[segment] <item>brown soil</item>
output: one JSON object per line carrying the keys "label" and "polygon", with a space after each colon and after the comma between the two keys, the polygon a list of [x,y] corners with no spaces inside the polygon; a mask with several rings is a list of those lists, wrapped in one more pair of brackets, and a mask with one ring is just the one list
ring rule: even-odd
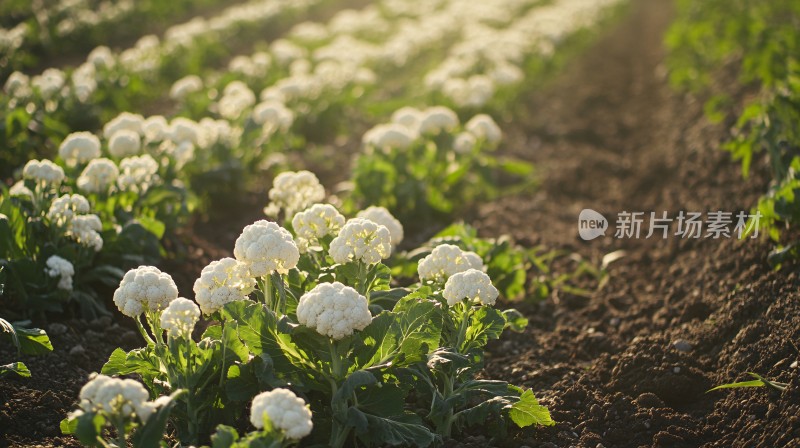
{"label": "brown soil", "polygon": [[[610,266],[608,284],[588,298],[557,292],[542,303],[515,303],[532,321],[525,333],[508,335],[490,347],[486,375],[531,388],[552,411],[557,426],[511,431],[510,439],[496,443],[478,429],[462,435],[447,446],[616,447],[679,447],[800,446],[800,397],[797,392],[800,352],[794,343],[800,330],[796,265],[775,273],[766,262],[768,242],[679,238],[626,240],[613,238],[614,218],[619,211],[669,212],[672,217],[679,211],[747,210],[765,188],[765,176],[758,170],[748,182],[741,181],[738,167],[717,146],[726,138],[724,128],[706,123],[699,102],[672,92],[666,81],[661,40],[671,17],[670,1],[636,1],[628,15],[604,34],[585,55],[570,63],[561,77],[521,99],[513,121],[505,124],[509,151],[537,163],[543,184],[537,191],[506,198],[480,207],[472,221],[487,236],[509,233],[521,244],[567,249],[599,262],[603,255],[622,248],[627,255]],[[34,378],[0,380],[0,446],[76,446],[76,441],[59,435],[58,422],[72,407],[88,372],[97,371],[115,346],[136,347],[138,335],[125,326],[69,321],[67,333],[52,337],[56,352],[42,357],[22,357],[34,373]],[[188,246],[186,259],[166,263],[165,268],[175,274],[182,294],[188,294],[199,271],[209,260],[228,255],[241,228],[259,217],[258,199],[231,207],[225,218],[197,224],[179,238]],[[578,238],[576,218],[582,208],[593,208],[612,220],[608,235],[586,243]],[[748,379],[744,372],[756,372],[772,380],[790,383],[783,393],[767,388],[704,392],[715,385]],[[15,358],[4,344],[0,349],[2,363]]]}

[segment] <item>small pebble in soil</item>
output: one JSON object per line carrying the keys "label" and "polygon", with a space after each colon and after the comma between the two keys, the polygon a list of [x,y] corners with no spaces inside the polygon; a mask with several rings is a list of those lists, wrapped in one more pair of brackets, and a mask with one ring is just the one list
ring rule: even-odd
{"label": "small pebble in soil", "polygon": [[59,323],[53,323],[47,326],[46,331],[49,336],[59,336],[67,332],[68,329],[66,325]]}
{"label": "small pebble in soil", "polygon": [[134,331],[130,330],[123,334],[121,338],[121,342],[123,346],[131,347],[136,346],[141,344],[141,336]]}
{"label": "small pebble in soil", "polygon": [[110,326],[112,322],[111,316],[102,316],[98,318],[93,320],[89,323],[90,329],[97,331],[102,331],[106,328]]}
{"label": "small pebble in soil", "polygon": [[657,408],[664,407],[664,403],[658,396],[653,393],[649,392],[645,392],[640,395],[634,400],[634,404],[641,408]]}
{"label": "small pebble in soil", "polygon": [[684,339],[679,339],[672,342],[672,346],[677,350],[681,352],[686,352],[691,351],[692,347],[691,343],[690,343]]}
{"label": "small pebble in soil", "polygon": [[621,323],[621,319],[617,317],[616,317],[609,319],[609,324],[612,326],[617,326]]}
{"label": "small pebble in soil", "polygon": [[71,356],[76,356],[83,355],[86,353],[86,349],[81,345],[80,344],[75,346],[70,349],[69,354]]}
{"label": "small pebble in soil", "polygon": [[680,373],[681,369],[680,367],[674,367],[673,369],[673,373],[678,374]]}
{"label": "small pebble in soil", "polygon": [[103,334],[103,333],[98,332],[90,329],[91,330],[87,330],[84,334],[87,340],[93,341],[97,341],[104,340],[105,338]]}

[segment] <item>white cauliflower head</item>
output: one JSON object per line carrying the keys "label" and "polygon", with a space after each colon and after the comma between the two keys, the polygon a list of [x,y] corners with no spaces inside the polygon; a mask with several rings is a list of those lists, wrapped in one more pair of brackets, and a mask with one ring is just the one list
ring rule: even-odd
{"label": "white cauliflower head", "polygon": [[188,75],[176,81],[172,86],[169,93],[170,98],[177,100],[181,100],[193,93],[200,91],[203,87],[203,81],[198,75]]}
{"label": "white cauliflower head", "polygon": [[86,163],[100,156],[100,152],[101,146],[100,141],[97,136],[89,132],[76,132],[68,135],[59,148],[59,156],[70,166],[74,166]]}
{"label": "white cauliflower head", "polygon": [[437,106],[426,109],[422,113],[419,128],[420,133],[426,135],[434,135],[439,133],[452,131],[459,123],[458,117],[454,111],[444,106]]}
{"label": "white cauliflower head", "polygon": [[468,132],[462,132],[457,135],[454,140],[453,144],[453,148],[456,153],[461,154],[467,154],[471,152],[475,147],[477,141],[476,137],[472,134]]}
{"label": "white cauliflower head", "polygon": [[254,427],[262,430],[264,426],[264,416],[266,415],[275,429],[281,430],[290,439],[299,440],[311,433],[312,427],[312,413],[304,401],[288,389],[273,389],[275,390],[260,393],[253,398],[251,409],[250,420]]}
{"label": "white cauliflower head", "polygon": [[41,96],[45,99],[50,99],[63,88],[66,81],[65,73],[61,70],[56,68],[48,68],[40,75],[34,76],[31,81],[31,85],[39,90]]}
{"label": "white cauliflower head", "polygon": [[26,187],[23,180],[20,180],[13,185],[9,190],[9,195],[13,197],[14,196],[21,196],[29,198],[32,202],[34,199],[34,194],[30,189]]}
{"label": "white cauliflower head", "polygon": [[470,119],[465,125],[465,129],[479,139],[482,139],[491,144],[498,144],[502,138],[502,132],[497,124],[489,115],[483,114],[478,114]]}
{"label": "white cauliflower head", "polygon": [[47,216],[51,223],[58,226],[66,226],[71,223],[75,216],[85,214],[90,211],[90,205],[88,201],[84,196],[77,194],[66,194],[52,201],[48,211]]}
{"label": "white cauliflower head", "polygon": [[122,158],[135,155],[139,153],[141,149],[141,138],[138,132],[126,129],[122,129],[113,134],[108,144],[108,150],[111,155],[117,158]]}
{"label": "white cauliflower head", "polygon": [[230,82],[224,89],[222,96],[217,105],[220,115],[224,118],[230,120],[234,120],[239,118],[244,110],[249,108],[254,105],[256,101],[256,97],[253,91],[244,83],[238,80]]}
{"label": "white cauliflower head", "polygon": [[97,252],[101,250],[104,243],[102,237],[99,233],[102,229],[102,223],[99,217],[94,214],[86,214],[74,217],[67,229],[66,235],[74,239],[79,243],[92,248]]}
{"label": "white cauliflower head", "polygon": [[119,175],[119,170],[116,164],[112,160],[105,158],[96,158],[88,163],[77,180],[77,185],[78,189],[86,193],[97,193],[95,194],[107,193],[109,189],[116,181]]}
{"label": "white cauliflower head", "polygon": [[290,232],[274,223],[264,220],[260,220],[245,227],[242,233],[235,242],[234,253],[236,259],[246,264],[254,277],[262,277],[275,272],[283,275],[296,266],[299,259],[299,251]]}
{"label": "white cauliflower head", "polygon": [[62,183],[65,177],[65,174],[62,168],[49,160],[44,159],[42,160],[31,160],[27,162],[23,169],[23,176],[25,179],[29,179],[43,185],[57,187]]}
{"label": "white cauliflower head", "polygon": [[212,262],[202,270],[201,275],[196,281],[193,288],[196,300],[204,314],[211,314],[217,311],[227,303],[238,300],[246,300],[257,284],[251,275],[247,264],[232,258],[224,258]]}
{"label": "white cauliflower head", "polygon": [[154,115],[156,116],[151,116],[144,120],[142,124],[142,130],[144,137],[144,141],[147,143],[162,141],[167,138],[169,131],[169,124],[164,116],[160,115]]}
{"label": "white cauliflower head", "polygon": [[457,273],[465,271],[468,269],[483,269],[483,263],[480,257],[473,252],[464,251],[457,246],[448,244],[443,244],[434,248],[430,254],[418,262],[418,273],[421,281],[430,280],[436,282],[443,282],[449,277]]}
{"label": "white cauliflower head", "polygon": [[414,142],[417,136],[414,131],[403,125],[392,123],[390,124],[381,124],[374,127],[366,132],[363,137],[363,143],[369,148],[374,148],[386,151],[393,149],[406,149]]}
{"label": "white cauliflower head", "polygon": [[301,212],[295,214],[292,220],[292,226],[298,238],[308,241],[315,241],[327,235],[336,235],[345,223],[345,218],[333,205],[327,204],[315,204]]}
{"label": "white cauliflower head", "polygon": [[394,248],[401,243],[404,238],[404,230],[402,225],[386,208],[377,206],[371,206],[366,209],[358,212],[357,217],[367,219],[385,227],[389,230],[391,237],[391,243]]}
{"label": "white cauliflower head", "polygon": [[58,288],[63,290],[70,291],[73,289],[73,276],[75,272],[73,264],[69,261],[56,255],[52,255],[47,259],[45,272],[50,277],[54,278],[58,277],[59,279]]}
{"label": "white cauliflower head", "polygon": [[176,117],[171,121],[169,129],[169,137],[171,141],[177,144],[188,142],[192,144],[197,144],[200,139],[200,137],[202,130],[197,122],[185,117]]}
{"label": "white cauliflower head", "polygon": [[367,264],[375,264],[391,255],[392,248],[390,231],[384,226],[363,218],[354,218],[346,222],[337,236],[330,244],[330,255],[336,263],[343,264],[353,261],[360,261]]}
{"label": "white cauliflower head", "polygon": [[169,337],[176,338],[183,337],[188,339],[200,317],[200,309],[193,301],[179,297],[169,303],[167,307],[161,315],[160,322],[161,326],[167,333]]}
{"label": "white cauliflower head", "polygon": [[65,236],[75,239],[79,243],[92,248],[96,251],[100,251],[103,246],[103,241],[101,236],[98,232],[102,231],[102,223],[97,215],[92,214],[88,214],[90,207],[88,200],[84,197],[78,194],[69,195],[65,194],[52,202],[47,214],[48,218],[53,225],[57,226],[63,230]]}
{"label": "white cauliflower head", "polygon": [[465,299],[471,302],[477,301],[484,305],[491,306],[495,303],[499,293],[497,289],[492,285],[491,280],[488,275],[481,271],[476,269],[468,269],[466,271],[454,274],[448,278],[443,292],[443,296],[446,300],[449,306],[453,306]]}
{"label": "white cauliflower head", "polygon": [[422,111],[413,107],[402,107],[394,112],[391,117],[391,122],[405,126],[415,134],[419,133],[421,120],[423,115]]}
{"label": "white cauliflower head", "polygon": [[169,274],[164,273],[152,266],[142,266],[127,271],[113,297],[114,302],[121,312],[127,316],[135,318],[146,311],[155,312],[162,311],[174,300],[178,298],[178,290],[176,284]]}
{"label": "white cauliflower head", "polygon": [[280,210],[284,210],[287,217],[292,216],[296,213],[303,210],[311,205],[322,201],[325,197],[325,190],[315,175],[307,170],[295,172],[283,172],[277,175],[273,181],[273,185],[268,194],[270,201],[270,206],[265,209],[265,213],[269,216],[276,216]]}
{"label": "white cauliflower head", "polygon": [[294,113],[282,103],[278,101],[271,100],[260,103],[255,107],[252,116],[253,121],[257,124],[262,126],[270,132],[277,130],[286,131],[291,127],[294,121]]}
{"label": "white cauliflower head", "polygon": [[133,191],[138,193],[142,193],[146,191],[152,186],[160,181],[158,174],[158,163],[148,154],[126,158],[121,161],[119,165],[120,174],[117,180],[117,185],[121,191]]}
{"label": "white cauliflower head", "polygon": [[368,300],[354,289],[338,282],[332,283],[321,283],[301,297],[296,310],[297,317],[300,324],[314,329],[320,334],[336,340],[352,335],[355,330],[362,330],[371,323],[372,317],[368,307]]}
{"label": "white cauliflower head", "polygon": [[158,406],[158,399],[155,403],[148,401],[149,394],[142,384],[134,380],[113,378],[105,375],[92,375],[89,380],[82,388],[79,395],[81,410],[88,412],[99,412],[112,416],[121,417],[127,420],[137,418],[142,422],[146,422]]}
{"label": "white cauliflower head", "polygon": [[134,114],[127,112],[122,112],[122,113],[104,125],[103,132],[103,136],[107,139],[111,139],[119,130],[127,130],[132,131],[138,134],[142,134],[142,126],[144,121],[144,117],[138,114]]}

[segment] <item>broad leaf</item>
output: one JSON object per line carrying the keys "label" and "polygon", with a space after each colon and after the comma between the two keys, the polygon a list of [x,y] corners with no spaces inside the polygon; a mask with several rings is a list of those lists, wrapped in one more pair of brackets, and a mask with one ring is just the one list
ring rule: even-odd
{"label": "broad leaf", "polygon": [[529,426],[534,424],[542,426],[552,426],[556,424],[552,419],[549,411],[546,407],[539,404],[530,388],[524,391],[517,402],[513,404],[509,411],[509,415],[514,423],[521,427]]}
{"label": "broad leaf", "polygon": [[15,362],[8,364],[4,365],[0,365],[0,377],[4,376],[7,374],[14,373],[21,377],[31,377],[31,372],[24,363],[20,362]]}

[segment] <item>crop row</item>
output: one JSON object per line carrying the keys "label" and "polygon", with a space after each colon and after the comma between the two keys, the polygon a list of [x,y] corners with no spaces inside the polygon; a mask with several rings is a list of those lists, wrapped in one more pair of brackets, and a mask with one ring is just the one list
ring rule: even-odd
{"label": "crop row", "polygon": [[[779,265],[788,258],[796,258],[800,253],[795,238],[784,235],[787,226],[795,226],[800,219],[800,202],[796,198],[800,188],[800,133],[797,124],[800,119],[800,35],[797,30],[800,13],[800,5],[796,2],[779,0],[756,3],[745,1],[711,1],[700,4],[683,1],[679,3],[679,16],[669,33],[671,79],[677,86],[710,96],[705,106],[708,117],[714,121],[730,124],[733,133],[724,147],[741,164],[743,177],[748,177],[753,167],[768,171],[771,178],[769,189],[754,208],[752,215],[760,218],[747,228],[769,234],[777,246],[770,256],[771,263]],[[736,76],[736,83],[722,83],[718,80]]]}
{"label": "crop row", "polygon": [[[284,446],[298,442],[331,446],[439,445],[458,429],[489,422],[503,432],[509,422],[522,426],[554,424],[532,393],[504,382],[479,378],[486,344],[508,330],[521,331],[528,323],[517,311],[495,309],[497,297],[514,298],[536,288],[526,276],[527,269],[546,269],[547,258],[502,240],[481,239],[465,225],[451,225],[418,248],[403,242],[408,234],[449,225],[465,207],[501,194],[497,179],[517,176],[516,187],[530,177],[532,166],[499,155],[503,132],[491,116],[479,112],[491,102],[524,87],[530,60],[553,57],[570,35],[600,23],[618,2],[557,1],[547,6],[522,0],[496,0],[466,7],[462,1],[394,1],[320,25],[304,23],[262,52],[231,61],[229,72],[179,80],[171,89],[183,116],[145,116],[124,112],[104,124],[101,135],[74,131],[61,141],[56,159],[30,160],[22,170],[22,179],[0,197],[0,279],[17,315],[35,317],[79,308],[87,316],[104,313],[104,293],[114,286],[113,304],[138,327],[146,346],[126,353],[119,349],[81,391],[79,409],[65,418],[61,430],[92,446],[153,446],[170,439],[186,445],[239,446]],[[240,195],[268,167],[278,168],[264,213],[275,221],[260,220],[244,228],[229,257],[209,263],[193,286],[194,301],[182,298],[171,276],[154,267],[164,250],[159,241],[167,238],[215,194]],[[345,126],[370,117],[371,100],[396,93],[390,117],[365,132],[348,180],[331,196],[313,173],[303,170],[304,144],[313,127],[338,128],[342,116],[326,122],[325,112],[350,110]],[[432,78],[431,73],[446,74],[443,85],[460,85],[471,100],[462,103],[452,87],[444,97],[421,98],[410,92]],[[9,325],[23,347],[41,352],[50,346],[39,332]],[[507,50],[492,56],[471,36],[476,29]],[[408,65],[426,56],[448,54],[444,64]],[[556,20],[561,22],[532,33],[532,23]],[[248,408],[253,431],[240,434]],[[388,32],[373,31],[375,20],[385,20]],[[411,107],[440,99],[449,106]],[[113,377],[136,373],[142,383]],[[468,68],[448,72],[458,59]],[[52,109],[75,112],[62,103]]]}

